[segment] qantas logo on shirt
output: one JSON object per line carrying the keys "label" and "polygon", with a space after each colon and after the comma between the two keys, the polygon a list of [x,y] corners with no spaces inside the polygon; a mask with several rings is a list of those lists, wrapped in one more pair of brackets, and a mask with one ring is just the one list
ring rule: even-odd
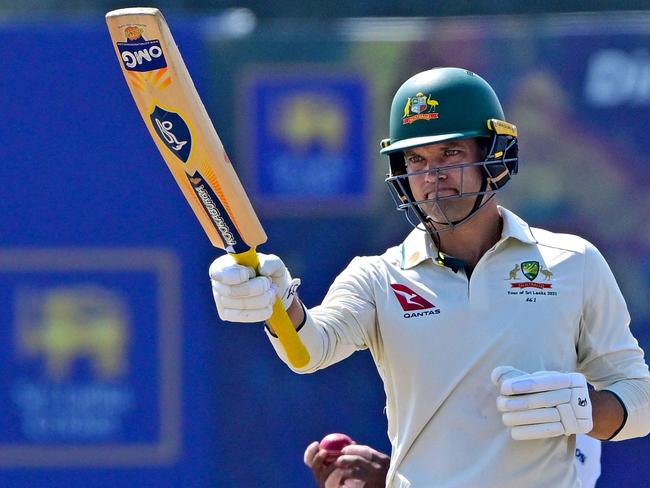
{"label": "qantas logo on shirt", "polygon": [[392,289],[402,308],[407,313],[403,313],[405,318],[418,317],[429,315],[439,314],[440,310],[427,300],[406,286],[401,284],[390,284]]}

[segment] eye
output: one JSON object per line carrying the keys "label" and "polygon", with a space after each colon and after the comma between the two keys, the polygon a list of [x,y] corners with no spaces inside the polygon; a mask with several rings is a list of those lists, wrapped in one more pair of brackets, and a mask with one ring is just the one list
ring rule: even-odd
{"label": "eye", "polygon": [[422,167],[425,163],[425,159],[422,157],[418,155],[411,155],[405,158],[407,167],[413,168],[417,168]]}
{"label": "eye", "polygon": [[462,152],[460,150],[456,149],[448,149],[444,151],[445,158],[446,157],[453,157],[458,155]]}

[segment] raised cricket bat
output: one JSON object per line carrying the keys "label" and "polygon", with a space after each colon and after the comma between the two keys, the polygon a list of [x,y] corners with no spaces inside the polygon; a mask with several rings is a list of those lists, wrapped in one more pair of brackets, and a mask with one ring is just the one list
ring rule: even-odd
{"label": "raised cricket bat", "polygon": [[[159,9],[137,7],[116,10],[106,13],[106,21],[121,68],[139,111],[157,147],[213,245],[230,253],[237,263],[257,268],[259,263],[255,248],[266,241],[267,237],[238,178],[204,107],[166,22]],[[292,365],[299,368],[309,362],[309,356],[278,297],[269,322],[280,340]]]}

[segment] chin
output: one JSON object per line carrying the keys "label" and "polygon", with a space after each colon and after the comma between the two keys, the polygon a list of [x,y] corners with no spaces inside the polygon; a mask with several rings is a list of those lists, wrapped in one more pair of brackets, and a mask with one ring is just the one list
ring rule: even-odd
{"label": "chin", "polygon": [[440,211],[436,208],[431,208],[427,209],[427,213],[435,222],[439,222],[440,225],[447,226],[446,222],[448,221],[453,222],[464,219],[472,210],[472,206],[467,206],[463,205],[463,209],[456,205],[446,206],[440,205]]}

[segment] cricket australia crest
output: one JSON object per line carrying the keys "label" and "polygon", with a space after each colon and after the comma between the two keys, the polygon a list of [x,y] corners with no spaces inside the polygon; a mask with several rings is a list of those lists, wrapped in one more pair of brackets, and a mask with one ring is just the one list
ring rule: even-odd
{"label": "cricket australia crest", "polygon": [[533,282],[538,275],[540,270],[540,266],[538,261],[526,261],[521,263],[521,268],[522,274],[529,280]]}
{"label": "cricket australia crest", "polygon": [[[540,264],[539,261],[534,261],[530,260],[515,264],[513,268],[508,271],[508,278],[505,279],[510,282],[510,288],[509,295],[522,294],[531,294],[529,293],[548,295],[556,295],[556,291],[550,291],[553,287],[552,281],[554,273]],[[528,291],[524,292],[525,288],[532,288],[541,290],[532,292]],[[520,271],[523,276],[520,278]],[[517,289],[521,291],[512,290]]]}
{"label": "cricket australia crest", "polygon": [[410,124],[418,120],[424,120],[437,119],[439,115],[436,110],[439,103],[437,100],[432,99],[430,94],[426,95],[422,92],[418,92],[415,96],[408,98],[404,109],[404,114],[402,120],[403,125]]}

